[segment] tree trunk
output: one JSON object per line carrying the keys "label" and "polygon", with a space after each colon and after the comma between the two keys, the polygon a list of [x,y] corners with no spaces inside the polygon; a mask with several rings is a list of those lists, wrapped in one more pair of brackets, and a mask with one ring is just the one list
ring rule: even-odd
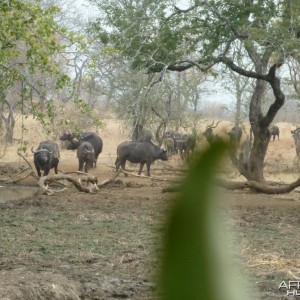
{"label": "tree trunk", "polygon": [[[264,161],[265,157],[271,137],[269,127],[277,113],[284,103],[285,97],[280,86],[280,79],[276,77],[276,69],[282,65],[280,64],[274,64],[269,70],[269,71],[263,80],[257,78],[255,89],[250,103],[249,118],[250,123],[253,134],[253,142],[248,160],[246,163],[242,163],[242,159],[248,159],[242,153],[239,160],[234,156],[232,161],[233,161],[235,165],[238,165],[239,171],[249,180],[261,182],[265,181],[263,173]],[[275,99],[268,109],[267,113],[263,116],[261,109],[265,93],[267,82],[271,85]],[[261,64],[259,72],[264,73],[265,68]],[[249,154],[245,151],[247,155]]]}
{"label": "tree trunk", "polygon": [[[14,131],[15,121],[11,105],[10,104],[7,100],[4,100],[3,102],[1,116],[5,124],[6,132],[5,139],[7,143],[12,143],[13,141],[13,135]],[[4,111],[4,104],[6,104],[8,108],[8,113],[7,117],[5,116]]]}
{"label": "tree trunk", "polygon": [[270,134],[268,134],[268,128],[265,128],[260,131],[258,135],[254,135],[254,139],[250,154],[250,156],[248,162],[247,174],[246,175],[247,180],[252,180],[260,182],[264,182],[265,181],[263,173],[264,163],[265,156],[267,151],[270,139]]}
{"label": "tree trunk", "polygon": [[143,127],[143,125],[138,124],[134,122],[133,127],[132,137],[132,141],[137,141],[139,140],[140,132],[142,131]]}

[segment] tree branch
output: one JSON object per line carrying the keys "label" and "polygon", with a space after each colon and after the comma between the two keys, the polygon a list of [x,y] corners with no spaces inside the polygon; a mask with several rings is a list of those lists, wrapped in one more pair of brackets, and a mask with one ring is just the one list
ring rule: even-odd
{"label": "tree branch", "polygon": [[249,188],[253,189],[258,192],[260,193],[271,194],[284,194],[289,193],[296,188],[300,186],[300,179],[299,177],[296,181],[290,184],[285,184],[281,186],[272,186],[262,183],[254,181],[238,182],[232,182],[219,179],[216,182],[217,185],[230,190]]}

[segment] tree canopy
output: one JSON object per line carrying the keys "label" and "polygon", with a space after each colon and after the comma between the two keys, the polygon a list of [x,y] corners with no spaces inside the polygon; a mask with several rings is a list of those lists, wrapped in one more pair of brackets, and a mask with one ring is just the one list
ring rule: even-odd
{"label": "tree canopy", "polygon": [[57,78],[57,86],[61,86],[67,78],[61,71],[57,62],[55,62],[55,55],[63,50],[65,47],[62,41],[62,37],[68,33],[55,22],[55,16],[60,9],[54,5],[48,8],[43,8],[34,2],[14,0],[9,0],[0,2],[0,24],[1,28],[0,43],[0,73],[2,85],[2,92],[6,88],[10,86],[18,79],[26,80],[26,72],[33,74],[35,72],[46,72]]}
{"label": "tree canopy", "polygon": [[[131,63],[131,67],[145,69],[149,73],[172,71],[183,72],[195,66],[205,73],[220,63],[242,76],[254,78],[256,82],[249,106],[249,119],[254,138],[249,157],[241,159],[237,157],[232,159],[240,171],[248,180],[264,181],[262,166],[270,138],[269,126],[284,103],[285,96],[281,88],[277,70],[289,59],[299,60],[300,13],[300,2],[295,0],[276,1],[272,0],[243,0],[198,0],[183,2],[166,1],[162,2],[155,0],[149,1],[119,0],[113,1],[101,0],[89,0],[100,9],[99,18],[93,23],[92,27],[99,40],[106,45],[107,49],[113,49],[123,55],[125,59]],[[262,104],[267,85],[269,83],[274,95],[274,100],[264,114],[262,110]],[[234,53],[237,45],[244,54],[245,67],[237,63]]]}

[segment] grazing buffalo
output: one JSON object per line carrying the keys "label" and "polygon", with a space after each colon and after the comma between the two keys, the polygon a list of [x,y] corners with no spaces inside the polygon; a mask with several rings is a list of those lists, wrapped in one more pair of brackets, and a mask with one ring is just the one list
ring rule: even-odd
{"label": "grazing buffalo", "polygon": [[31,151],[34,153],[34,164],[36,168],[39,177],[41,177],[41,170],[45,171],[44,172],[43,176],[47,176],[52,168],[54,168],[56,174],[58,173],[58,169],[57,171],[60,155],[58,144],[52,141],[44,141],[39,144],[39,146],[35,152],[32,147]]}
{"label": "grazing buffalo", "polygon": [[95,154],[95,161],[94,165],[96,168],[96,163],[99,155],[102,151],[103,147],[103,142],[102,140],[96,133],[92,132],[87,132],[83,133],[80,135],[75,135],[71,133],[67,132],[65,132],[59,139],[63,141],[67,141],[71,142],[67,144],[67,150],[72,150],[77,149],[82,142],[89,142],[92,146],[94,150]]}
{"label": "grazing buffalo", "polygon": [[84,141],[78,146],[77,151],[77,156],[79,163],[79,171],[83,171],[88,174],[88,170],[91,168],[93,168],[93,164],[94,164],[96,159],[95,156],[95,152],[93,147],[91,144],[91,143]]}
{"label": "grazing buffalo", "polygon": [[149,141],[145,142],[127,141],[120,144],[117,148],[117,158],[115,163],[116,169],[118,172],[120,165],[124,171],[125,169],[125,165],[127,160],[133,163],[140,163],[140,168],[138,173],[140,176],[142,170],[145,163],[147,167],[147,174],[150,178],[150,166],[152,162],[159,159],[164,160],[168,160],[167,151],[163,149],[161,149],[156,145]]}
{"label": "grazing buffalo", "polygon": [[276,135],[279,141],[279,136],[280,132],[279,127],[274,125],[270,130],[271,137],[272,135],[273,137],[273,141],[275,141]]}

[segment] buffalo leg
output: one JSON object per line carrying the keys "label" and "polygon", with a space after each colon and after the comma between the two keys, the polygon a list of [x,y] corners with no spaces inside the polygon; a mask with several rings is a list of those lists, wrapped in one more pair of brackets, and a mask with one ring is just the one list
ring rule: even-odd
{"label": "buffalo leg", "polygon": [[147,164],[147,176],[151,177],[150,172],[150,165],[152,164],[148,163]]}
{"label": "buffalo leg", "polygon": [[92,163],[92,168],[96,168],[97,162],[97,161],[99,154],[95,156],[95,162]]}
{"label": "buffalo leg", "polygon": [[84,164],[84,172],[87,173],[88,173],[88,165],[86,161]]}
{"label": "buffalo leg", "polygon": [[34,163],[34,164],[36,168],[38,176],[39,177],[41,177],[41,173],[39,165],[35,162]]}
{"label": "buffalo leg", "polygon": [[44,172],[43,176],[47,176],[49,174],[50,170],[49,166],[48,168],[47,166],[44,171]]}
{"label": "buffalo leg", "polygon": [[55,174],[58,174],[58,164],[56,164],[54,168]]}
{"label": "buffalo leg", "polygon": [[141,175],[142,170],[144,166],[144,163],[140,163],[140,167],[139,170],[138,175]]}
{"label": "buffalo leg", "polygon": [[37,168],[38,177],[41,177],[41,172],[39,168]]}
{"label": "buffalo leg", "polygon": [[[122,169],[125,171],[126,160],[122,162],[121,161],[121,165],[120,163]],[[129,175],[125,173],[124,174],[126,178],[127,176]]]}
{"label": "buffalo leg", "polygon": [[120,160],[118,157],[115,162],[116,172],[119,170],[120,164],[121,166]]}
{"label": "buffalo leg", "polygon": [[83,170],[83,166],[84,162],[81,160],[79,160],[79,169],[78,170],[82,172]]}

